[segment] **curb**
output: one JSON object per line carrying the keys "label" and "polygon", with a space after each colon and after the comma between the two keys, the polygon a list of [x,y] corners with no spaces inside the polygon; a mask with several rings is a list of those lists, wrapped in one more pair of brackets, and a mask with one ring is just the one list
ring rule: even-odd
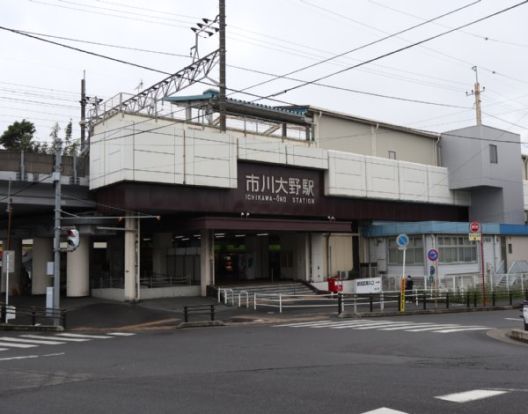
{"label": "curb", "polygon": [[187,328],[204,327],[226,326],[226,324],[222,321],[196,321],[194,322],[183,322],[176,326],[177,329]]}
{"label": "curb", "polygon": [[483,312],[488,311],[509,310],[516,309],[518,306],[511,306],[482,307],[471,308],[435,309],[417,310],[402,312],[397,311],[377,312],[367,312],[347,313],[343,313],[336,316],[339,318],[352,318],[375,317],[400,316],[435,314],[465,313],[470,312]]}
{"label": "curb", "polygon": [[0,324],[0,331],[24,331],[47,332],[62,332],[65,330],[63,326],[43,325],[18,325]]}
{"label": "curb", "polygon": [[518,341],[526,343],[528,343],[528,331],[523,330],[519,329],[513,329],[507,333],[507,336],[512,339]]}

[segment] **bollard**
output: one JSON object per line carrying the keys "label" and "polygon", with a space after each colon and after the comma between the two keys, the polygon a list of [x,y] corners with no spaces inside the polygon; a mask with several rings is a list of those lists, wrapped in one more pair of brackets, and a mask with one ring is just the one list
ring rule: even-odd
{"label": "bollard", "polygon": [[510,290],[509,295],[509,305],[512,306],[513,302],[513,294]]}
{"label": "bollard", "polygon": [[354,294],[354,312],[356,315],[357,311],[357,294]]}
{"label": "bollard", "polygon": [[369,304],[370,312],[373,312],[373,295],[371,295],[373,294],[369,295]]}
{"label": "bollard", "polygon": [[470,295],[468,291],[466,294],[466,303],[468,309],[470,306]]}
{"label": "bollard", "polygon": [[449,309],[450,304],[449,299],[450,299],[449,296],[449,292],[447,292],[446,295],[446,309]]}
{"label": "bollard", "polygon": [[423,309],[426,310],[427,306],[427,297],[425,291],[423,294]]}
{"label": "bollard", "polygon": [[31,323],[33,326],[36,325],[36,313],[34,308],[32,308],[31,311]]}
{"label": "bollard", "polygon": [[380,294],[380,311],[384,311],[384,294],[382,291]]}
{"label": "bollard", "polygon": [[495,307],[496,305],[496,293],[494,292],[492,292],[492,306]]}
{"label": "bollard", "polygon": [[188,310],[187,306],[184,306],[184,321],[187,322],[188,322]]}
{"label": "bollard", "polygon": [[342,312],[342,301],[343,299],[341,294],[339,292],[338,294],[338,314],[339,316]]}
{"label": "bollard", "polygon": [[211,321],[214,321],[215,319],[215,310],[214,305],[210,305],[210,315]]}

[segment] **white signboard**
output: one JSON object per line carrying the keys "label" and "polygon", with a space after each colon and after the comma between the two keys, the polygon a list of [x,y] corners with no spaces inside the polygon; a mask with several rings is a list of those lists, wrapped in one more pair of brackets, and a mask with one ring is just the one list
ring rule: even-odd
{"label": "white signboard", "polygon": [[7,250],[3,252],[2,263],[2,273],[14,273],[15,269],[15,252],[11,250]]}
{"label": "white signboard", "polygon": [[381,293],[382,289],[382,284],[381,277],[377,277],[373,278],[355,279],[355,293],[362,294]]}

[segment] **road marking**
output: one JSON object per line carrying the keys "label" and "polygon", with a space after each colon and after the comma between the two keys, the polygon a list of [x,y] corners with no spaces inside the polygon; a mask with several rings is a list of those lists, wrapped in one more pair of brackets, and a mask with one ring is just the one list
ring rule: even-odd
{"label": "road marking", "polygon": [[436,396],[435,398],[451,402],[462,403],[483,399],[495,396],[504,394],[510,391],[498,390],[478,390],[473,390],[464,392],[449,394],[441,396]]}
{"label": "road marking", "polygon": [[30,348],[37,347],[37,345],[31,344],[12,343],[8,342],[1,342],[0,340],[0,347],[6,347],[11,348],[9,347],[16,348]]}
{"label": "road marking", "polygon": [[411,329],[407,331],[410,332],[416,332],[429,331],[433,331],[438,329],[457,328],[461,327],[461,325],[453,324],[431,324],[430,326],[426,327],[416,327],[416,329]]}
{"label": "road marking", "polygon": [[115,333],[108,333],[108,335],[116,336],[120,336],[127,337],[137,335],[134,333],[116,332],[113,332]]}
{"label": "road marking", "polygon": [[460,327],[462,328],[458,328],[439,330],[435,332],[438,333],[449,333],[465,331],[472,331],[483,330],[487,330],[490,328],[484,327]]}
{"label": "road marking", "polygon": [[383,407],[370,411],[362,413],[360,414],[406,414],[408,413],[396,410],[394,410],[386,407]]}
{"label": "road marking", "polygon": [[383,329],[387,329],[390,327],[401,327],[402,325],[408,328],[408,327],[413,326],[413,324],[405,323],[394,323],[389,323],[379,324],[375,325],[358,327],[357,330],[361,330],[378,329],[382,330]]}
{"label": "road marking", "polygon": [[[407,323],[406,325],[400,326],[391,327],[382,329],[384,331],[402,330],[411,331],[410,328],[416,329],[416,331],[417,331],[422,328],[429,328],[439,326],[439,325],[430,323]],[[444,327],[447,325],[440,325]]]}
{"label": "road marking", "polygon": [[71,338],[86,339],[109,339],[113,338],[111,336],[95,335],[78,334],[72,333],[59,333],[61,334],[56,334],[55,336]]}
{"label": "road marking", "polygon": [[65,355],[64,351],[63,353],[59,353],[40,355],[31,355],[19,356],[3,358],[0,358],[0,362],[5,361],[18,360],[31,359],[35,359],[41,357],[52,357],[56,356]]}
{"label": "road marking", "polygon": [[45,340],[50,339],[57,339],[61,341],[62,342],[83,342],[90,341],[90,339],[71,338],[63,337],[58,338],[54,336],[38,335],[31,335],[27,334],[29,335],[22,335],[19,337],[28,338],[41,339]]}
{"label": "road marking", "polygon": [[60,345],[65,343],[63,342],[46,340],[28,339],[24,339],[17,337],[0,337],[0,341],[5,341],[21,343],[30,343],[42,345]]}
{"label": "road marking", "polygon": [[360,319],[351,321],[320,321],[304,322],[276,325],[274,327],[310,328],[322,329],[320,328],[338,329],[370,330],[389,331],[422,332],[443,333],[452,333],[470,331],[488,330],[492,328],[476,325],[464,325],[444,323],[440,324],[428,322],[417,322],[380,320],[374,321],[372,320]]}
{"label": "road marking", "polygon": [[518,322],[522,320],[522,317],[518,317],[520,318],[504,318],[505,320],[509,320]]}

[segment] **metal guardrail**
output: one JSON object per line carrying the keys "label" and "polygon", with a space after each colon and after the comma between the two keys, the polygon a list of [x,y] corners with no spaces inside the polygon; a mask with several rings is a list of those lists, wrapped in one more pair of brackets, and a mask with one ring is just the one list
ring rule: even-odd
{"label": "metal guardrail", "polygon": [[[228,288],[220,288],[217,294],[218,303],[222,303],[240,307],[244,305],[248,308],[252,305],[253,309],[264,308],[277,308],[280,314],[287,309],[300,308],[336,308],[340,314],[347,308],[352,308],[354,313],[364,310],[366,312],[379,312],[400,310],[400,302],[402,298],[400,291],[389,291],[372,294],[328,294],[298,295],[279,293],[255,293],[251,295],[246,291],[235,292]],[[422,309],[426,310],[432,307],[436,309],[458,307],[470,307],[507,305],[512,306],[516,300],[528,300],[528,289],[515,291],[496,291],[490,292],[483,296],[482,292],[477,290],[471,291],[458,291],[454,292],[444,289],[415,289],[405,293],[405,311]]]}
{"label": "metal guardrail", "polygon": [[30,307],[15,306],[2,303],[0,306],[0,322],[9,325],[10,323],[14,325],[29,325],[33,326],[48,325],[60,325],[64,328],[66,328],[66,310],[64,309],[45,308],[32,306]]}
{"label": "metal guardrail", "polygon": [[213,305],[192,305],[184,306],[184,320],[185,322],[189,322],[189,317],[190,313],[208,313],[210,316],[210,321],[214,321],[215,319],[215,305],[211,304]]}

